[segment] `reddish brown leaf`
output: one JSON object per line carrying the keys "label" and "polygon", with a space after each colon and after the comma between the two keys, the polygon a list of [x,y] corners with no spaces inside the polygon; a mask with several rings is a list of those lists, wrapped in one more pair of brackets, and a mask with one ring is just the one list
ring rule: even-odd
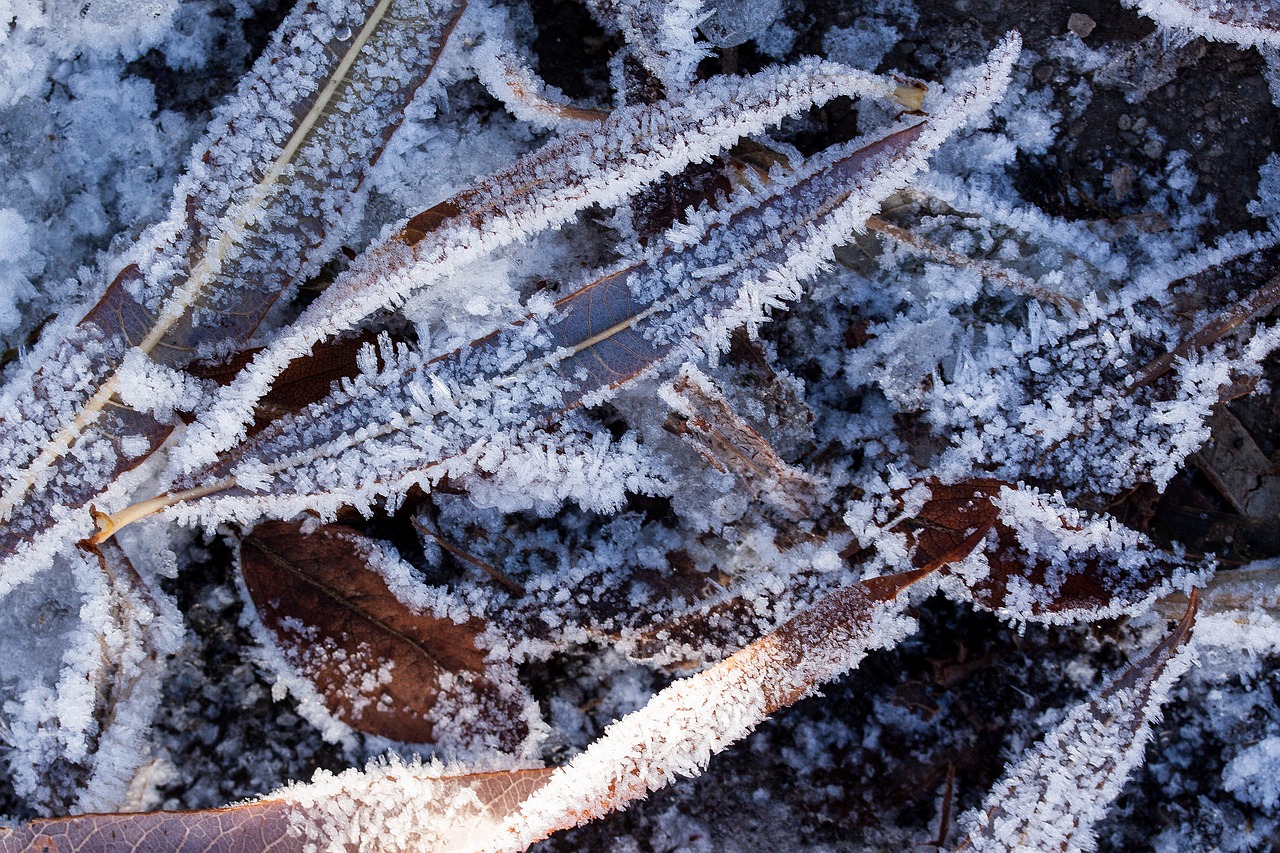
{"label": "reddish brown leaf", "polygon": [[835,591],[767,635],[709,669],[675,683],[655,695],[644,707],[611,725],[603,736],[563,767],[506,822],[506,842],[486,849],[518,850],[557,832],[625,807],[679,777],[697,775],[711,756],[748,734],[768,716],[812,693],[818,686],[856,668],[870,651],[894,646],[916,626],[904,613],[908,601],[903,593],[932,574],[925,569],[867,580]]}
{"label": "reddish brown leaf", "polygon": [[[437,777],[406,766],[356,773],[352,771],[338,778],[346,783],[336,791],[324,788],[326,783],[289,790],[284,795],[232,807],[194,811],[121,814],[94,814],[49,820],[39,820],[10,829],[0,828],[0,853],[94,853],[298,853],[332,841],[348,828],[344,822],[359,823],[369,830],[359,839],[385,850],[413,849],[419,853],[472,849],[547,781],[554,768],[493,772]],[[396,839],[380,832],[379,820],[390,821],[413,809],[413,831],[404,834],[404,820],[397,825],[402,834]],[[345,825],[335,825],[337,814]]]}
{"label": "reddish brown leaf", "polygon": [[917,529],[914,533],[915,550],[912,563],[918,568],[962,558],[978,544],[974,541],[966,548],[972,537],[979,532],[984,535],[996,522],[1000,512],[991,501],[1004,484],[998,480],[978,479],[951,485],[931,484],[931,497],[914,519]]}
{"label": "reddish brown leaf", "polygon": [[[985,577],[967,584],[973,601],[981,607],[1033,619],[1115,613],[1140,601],[1186,566],[1182,560],[1155,547],[1149,541],[1107,519],[1078,517],[1066,507],[1059,507],[1062,515],[1054,518],[1055,505],[1044,499],[1037,504],[1048,521],[1003,515],[997,500],[1003,488],[1015,488],[995,480],[979,479],[951,485],[932,484],[932,497],[914,519],[914,564],[920,567],[956,562],[981,543],[990,569]],[[1058,538],[1050,553],[1030,554],[1020,538],[1020,529]]]}
{"label": "reddish brown leaf", "polygon": [[[523,696],[509,668],[490,665],[475,642],[485,625],[476,617],[459,624],[448,618],[414,610],[395,597],[382,576],[366,565],[374,543],[351,528],[330,524],[306,536],[294,523],[261,524],[240,545],[243,577],[265,626],[273,633],[287,660],[313,683],[332,713],[355,729],[408,742],[432,742],[447,739],[450,744],[516,749],[528,732],[522,716]],[[468,708],[467,722],[450,718],[446,709],[459,703]]]}
{"label": "reddish brown leaf", "polygon": [[303,850],[303,839],[289,836],[289,808],[278,802],[263,802],[230,808],[183,812],[162,812],[131,814],[104,814],[35,821],[10,830],[0,829],[0,853],[62,853],[66,851],[117,851],[121,853],[161,853],[237,853],[241,851],[262,851],[266,853],[290,853]]}
{"label": "reddish brown leaf", "polygon": [[646,245],[675,223],[687,221],[687,211],[712,200],[718,195],[728,196],[733,188],[733,173],[746,167],[728,157],[720,156],[706,162],[692,164],[681,173],[664,178],[636,196],[632,203],[633,228],[642,243]]}
{"label": "reddish brown leaf", "polygon": [[[354,376],[358,371],[357,357],[364,346],[376,343],[378,336],[370,331],[356,336],[329,339],[315,346],[309,355],[294,361],[277,377],[270,390],[258,403],[255,421],[246,432],[253,435],[270,423],[286,415],[295,413],[326,396],[336,380]],[[189,371],[198,378],[207,379],[227,385],[253,358],[262,348],[250,348],[237,353],[229,360],[215,364],[197,363]]]}

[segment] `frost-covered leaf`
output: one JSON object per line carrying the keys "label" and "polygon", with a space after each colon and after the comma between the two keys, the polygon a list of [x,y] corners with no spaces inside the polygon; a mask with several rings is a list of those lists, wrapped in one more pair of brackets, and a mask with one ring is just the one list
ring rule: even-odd
{"label": "frost-covered leaf", "polygon": [[[27,381],[10,386],[0,443],[0,517],[6,522],[0,532],[0,595],[48,563],[53,550],[85,535],[88,519],[84,506],[94,499],[109,505],[127,486],[114,483],[154,451],[172,430],[173,411],[200,408],[201,387],[165,369],[185,366],[199,350],[221,350],[247,339],[276,301],[331,254],[343,235],[341,213],[359,202],[363,177],[399,123],[406,104],[430,71],[464,5],[413,0],[368,0],[354,4],[322,2],[300,4],[193,153],[186,177],[178,184],[170,217],[145,233],[98,304],[73,328],[65,329]],[[391,63],[404,70],[393,78],[382,71]]]}
{"label": "frost-covered leaf", "polygon": [[707,158],[746,135],[763,130],[787,116],[840,95],[896,99],[918,88],[830,63],[810,61],[741,78],[720,78],[700,84],[677,100],[617,110],[595,128],[562,137],[403,223],[387,240],[367,251],[296,320],[287,333],[277,337],[209,407],[209,413],[190,429],[175,456],[175,469],[187,474],[241,439],[256,403],[290,362],[307,355],[317,342],[351,328],[377,310],[398,308],[411,294],[438,287],[465,264],[495,250],[566,222],[587,206],[617,204],[661,176],[678,172],[691,162]]}
{"label": "frost-covered leaf", "polygon": [[906,591],[932,574],[925,569],[873,579],[833,593],[771,633],[708,670],[677,682],[656,695],[641,709],[611,725],[601,738],[559,770],[505,822],[498,841],[485,850],[520,850],[558,830],[577,825],[626,806],[679,778],[698,775],[714,755],[746,735],[769,715],[812,693],[819,685],[855,668],[870,651],[895,645],[914,628],[914,621],[905,615]]}
{"label": "frost-covered leaf", "polygon": [[495,748],[514,752],[530,732],[524,714],[527,701],[510,665],[489,662],[477,643],[486,626],[476,616],[459,621],[446,600],[406,604],[405,577],[396,577],[397,563],[383,554],[377,543],[346,527],[332,524],[304,534],[297,524],[269,523],[259,526],[241,541],[240,559],[243,576],[260,618],[271,632],[286,661],[312,682],[331,713],[354,729],[407,742],[445,742],[453,749]]}
{"label": "frost-covered leaf", "polygon": [[1194,654],[1189,646],[1197,605],[1194,594],[1179,625],[1161,644],[1114,677],[1089,700],[1073,708],[1061,722],[1012,766],[999,784],[989,794],[981,808],[965,815],[962,821],[968,834],[954,851],[1089,851],[1096,846],[1092,829],[1119,793],[1128,775],[1141,761],[1154,725],[1175,681],[1190,667]]}
{"label": "frost-covered leaf", "polygon": [[[247,431],[251,436],[276,420],[295,413],[327,396],[335,382],[354,377],[359,371],[359,356],[364,348],[377,342],[372,332],[330,339],[317,346],[307,358],[295,361],[275,380],[270,391],[260,400],[255,411],[255,420]],[[233,379],[261,348],[252,348],[237,353],[229,359],[192,365],[190,372],[198,378],[225,384]]]}
{"label": "frost-covered leaf", "polygon": [[0,851],[27,849],[27,845],[62,839],[91,847],[113,836],[124,841],[124,850],[236,851],[254,843],[267,850],[360,850],[374,838],[380,851],[474,851],[521,850],[551,833],[619,809],[682,776],[698,775],[712,756],[747,734],[769,715],[813,692],[819,685],[854,668],[872,650],[895,645],[916,626],[904,613],[908,591],[932,574],[926,569],[895,576],[876,578],[832,594],[764,638],[707,671],[676,683],[652,698],[644,708],[613,724],[594,745],[560,769],[458,775],[393,764],[324,777],[246,806],[192,813],[156,813],[136,816],[106,815],[38,822],[0,833]]}
{"label": "frost-covered leaf", "polygon": [[[927,428],[917,434],[899,433],[923,460],[933,459],[955,481],[986,475],[1010,482],[1022,480],[1062,491],[1068,501],[1096,511],[1141,482],[1162,487],[1209,435],[1205,422],[1225,387],[1260,372],[1260,361],[1280,343],[1280,327],[1251,325],[1249,318],[1266,309],[1275,291],[1263,285],[1275,276],[1275,233],[1225,238],[1220,246],[1158,263],[1116,280],[1118,288],[1105,299],[1079,297],[1080,291],[1062,287],[1061,272],[1039,278],[1082,303],[1080,311],[1060,314],[1034,303],[1025,307],[1026,321],[1011,328],[963,319],[971,309],[961,287],[935,299],[911,303],[905,313],[892,311],[867,327],[868,341],[846,358],[846,368],[856,385],[875,384],[908,419],[927,412]],[[949,185],[930,186],[961,211],[972,205],[994,220],[994,233],[1013,227],[1027,234],[1019,242],[1055,242],[1034,265],[1057,264],[1097,287],[1116,274],[1110,251],[1083,258],[1067,223],[1037,221],[1028,211],[994,211]],[[1013,336],[1008,348],[997,351],[962,343],[963,335],[984,334],[991,327]],[[1004,249],[1011,256],[1026,250]]]}
{"label": "frost-covered leaf", "polygon": [[131,814],[99,814],[32,822],[10,829],[0,828],[0,853],[48,853],[55,850],[108,851],[115,853],[302,853],[319,849],[342,851],[410,849],[424,853],[462,853],[479,849],[476,845],[546,781],[551,768],[471,773],[451,772],[443,768],[395,764],[318,778],[310,785],[297,786],[272,797],[228,808]]}
{"label": "frost-covered leaf", "polygon": [[915,545],[913,563],[927,566],[968,541],[974,556],[958,563],[954,571],[973,603],[1011,618],[1055,622],[1102,618],[1127,612],[1188,581],[1192,570],[1187,561],[1158,549],[1147,538],[1109,518],[1090,517],[1053,496],[989,479],[930,485],[930,497],[912,519],[908,535]]}
{"label": "frost-covered leaf", "polygon": [[141,747],[160,697],[165,660],[181,647],[182,623],[173,607],[135,567],[121,547],[113,541],[91,555],[75,550],[60,557],[57,567],[67,588],[51,589],[27,584],[14,595],[0,623],[6,654],[0,661],[0,680],[20,701],[6,703],[2,730],[11,749],[4,755],[8,781],[42,814],[116,809],[146,753]]}
{"label": "frost-covered leaf", "polygon": [[703,0],[589,0],[589,4],[599,17],[616,25],[641,64],[660,81],[668,93],[678,92],[688,87],[694,76],[699,62],[708,54],[706,48],[696,40],[698,23],[709,13],[703,12]]}
{"label": "frost-covered leaf", "polygon": [[799,282],[822,266],[836,244],[862,225],[882,199],[919,171],[930,153],[952,133],[987,108],[1003,89],[1019,43],[1012,36],[999,46],[975,80],[950,97],[930,121],[910,123],[869,143],[862,139],[825,154],[760,195],[745,195],[724,211],[708,211],[673,232],[641,260],[611,271],[569,296],[474,344],[424,364],[411,350],[384,347],[378,364],[371,354],[361,375],[323,402],[294,418],[282,419],[220,463],[181,480],[173,491],[107,519],[99,535],[170,505],[187,518],[249,519],[267,513],[283,518],[308,508],[330,516],[343,504],[366,509],[379,497],[398,495],[450,473],[493,469],[485,457],[546,419],[586,400],[599,401],[619,386],[665,362],[723,348],[732,329],[756,326],[800,293]]}
{"label": "frost-covered leaf", "polygon": [[1126,4],[1167,27],[1182,28],[1214,40],[1236,43],[1240,45],[1276,48],[1280,47],[1280,10],[1269,0],[1126,0]]}

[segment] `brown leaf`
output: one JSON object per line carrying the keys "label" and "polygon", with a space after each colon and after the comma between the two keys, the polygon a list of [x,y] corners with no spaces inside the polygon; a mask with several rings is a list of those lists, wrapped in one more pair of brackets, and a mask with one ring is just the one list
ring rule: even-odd
{"label": "brown leaf", "polygon": [[[255,422],[248,429],[248,435],[254,435],[270,423],[286,415],[295,413],[327,396],[335,381],[354,376],[358,371],[357,358],[363,347],[377,343],[378,335],[371,331],[356,336],[331,338],[315,346],[308,356],[295,360],[277,377],[270,390],[258,403]],[[193,364],[190,372],[197,377],[227,385],[251,360],[262,348],[250,348],[241,351],[225,362]]]}
{"label": "brown leaf", "polygon": [[725,155],[706,162],[693,163],[680,173],[664,178],[637,195],[631,205],[633,227],[642,244],[648,244],[676,222],[686,223],[688,210],[715,199],[717,195],[729,196],[734,186],[734,174],[746,167]]}
{"label": "brown leaf", "polygon": [[[33,822],[10,829],[0,828],[0,853],[55,853],[105,851],[113,853],[300,853],[334,841],[349,829],[345,821],[358,822],[366,829],[359,842],[378,842],[384,850],[412,848],[420,853],[472,850],[547,781],[554,768],[435,776],[412,767],[394,767],[342,775],[345,785],[336,791],[301,787],[264,800],[226,808],[191,811],[120,814],[94,814]],[[414,832],[393,839],[385,825],[401,818],[395,829],[404,830],[403,812],[411,810]],[[414,794],[430,794],[415,802]]]}
{"label": "brown leaf", "polygon": [[984,536],[996,522],[999,512],[991,500],[1005,484],[998,480],[977,479],[952,485],[931,484],[931,497],[913,520],[917,528],[914,534],[915,551],[911,562],[918,568],[962,558],[978,544],[970,541],[977,534]]}
{"label": "brown leaf", "polygon": [[654,696],[643,708],[612,724],[602,737],[564,766],[505,823],[509,836],[503,845],[485,849],[518,850],[559,831],[622,808],[682,776],[697,775],[710,756],[745,736],[768,716],[813,692],[818,686],[855,668],[871,650],[894,646],[916,626],[904,613],[908,589],[931,575],[927,569],[871,579],[835,591],[766,636],[705,671],[674,683]]}
{"label": "brown leaf", "polygon": [[[330,524],[306,536],[297,523],[271,523],[258,526],[240,545],[243,577],[265,626],[273,633],[289,663],[299,669],[315,686],[331,712],[353,728],[407,742],[434,742],[515,750],[529,731],[522,715],[524,700],[511,668],[489,665],[475,640],[486,626],[476,617],[459,624],[447,617],[415,610],[398,600],[381,575],[366,565],[375,543],[351,528]],[[447,715],[459,703],[469,711],[465,722]]]}
{"label": "brown leaf", "polygon": [[233,853],[252,850],[267,853],[290,853],[303,850],[303,839],[288,835],[289,819],[288,808],[277,802],[264,802],[230,808],[183,812],[161,812],[130,814],[100,814],[31,822],[10,830],[0,829],[0,853],[61,853],[67,851],[117,851],[124,853],[159,853],[164,850],[173,853]]}
{"label": "brown leaf", "polygon": [[[980,543],[990,568],[984,578],[967,582],[972,600],[981,607],[1031,619],[1113,614],[1138,602],[1187,566],[1184,561],[1155,547],[1147,539],[1109,519],[1087,518],[1036,495],[1044,520],[1003,514],[996,501],[1003,488],[1015,488],[994,479],[977,479],[952,485],[932,484],[932,496],[913,520],[915,529],[908,532],[916,547],[912,563],[921,567],[957,561]],[[1050,552],[1031,554],[1020,538],[1020,529],[1057,540]]]}

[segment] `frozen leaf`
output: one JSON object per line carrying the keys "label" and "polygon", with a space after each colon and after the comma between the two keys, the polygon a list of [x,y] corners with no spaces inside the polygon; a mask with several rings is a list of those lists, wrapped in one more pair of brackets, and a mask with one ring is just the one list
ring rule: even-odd
{"label": "frozen leaf", "polygon": [[553,90],[533,72],[524,58],[518,55],[514,47],[493,33],[486,33],[486,39],[471,57],[480,81],[518,118],[543,127],[572,127],[605,120],[607,112],[573,106],[560,92]]}
{"label": "frozen leaf", "polygon": [[[178,501],[221,492],[203,504],[258,502],[240,484],[245,479],[256,492],[275,479],[270,491],[282,497],[302,484],[306,492],[295,494],[307,504],[364,506],[378,493],[389,494],[440,474],[432,470],[476,444],[478,438],[496,439],[625,383],[695,344],[707,324],[724,327],[718,316],[745,297],[750,317],[779,299],[763,294],[740,295],[740,289],[765,277],[773,264],[786,257],[786,245],[744,254],[737,248],[776,220],[805,224],[835,199],[849,199],[861,183],[889,177],[894,166],[910,156],[923,128],[919,124],[866,147],[854,150],[790,192],[783,191],[761,202],[753,197],[744,211],[712,225],[704,239],[687,245],[663,241],[649,259],[609,273],[555,303],[545,317],[534,316],[423,365],[408,351],[383,348],[376,373],[367,370],[327,399],[292,418],[281,419],[242,446],[228,460],[179,484],[179,491],[127,510],[107,522],[103,535],[141,515]],[[799,226],[784,236],[806,241],[812,232]],[[359,482],[345,481],[347,473],[360,469]],[[274,503],[281,510],[303,504]],[[369,495],[356,497],[353,486]]]}
{"label": "frozen leaf", "polygon": [[1235,302],[1211,318],[1185,337],[1176,347],[1153,360],[1133,377],[1128,387],[1135,390],[1150,384],[1171,370],[1178,361],[1187,359],[1197,352],[1207,349],[1225,336],[1233,333],[1246,323],[1267,315],[1280,303],[1280,276],[1276,276],[1246,297]]}
{"label": "frozen leaf", "polygon": [[[0,531],[0,595],[48,563],[54,549],[87,533],[86,504],[95,499],[108,504],[124,489],[115,482],[152,453],[171,432],[173,411],[145,412],[120,403],[138,382],[129,362],[184,367],[199,348],[224,348],[247,339],[274,303],[301,277],[315,271],[338,244],[342,211],[357,203],[364,175],[399,122],[408,100],[428,74],[463,6],[418,0],[369,0],[354,4],[319,2],[299,5],[193,153],[186,177],[179,183],[169,219],[148,229],[99,303],[53,347],[26,387],[13,390],[0,439],[0,516],[6,523]],[[406,71],[392,79],[381,70],[392,63]],[[199,408],[195,399],[181,399],[185,410]],[[171,383],[182,387],[182,375],[172,374]]]}
{"label": "frozen leaf", "polygon": [[668,428],[687,439],[716,470],[731,472],[756,498],[761,498],[783,517],[794,522],[813,517],[817,508],[818,484],[806,473],[785,462],[762,435],[733,411],[718,388],[694,366],[686,365],[676,379],[664,389],[668,401],[676,413]]}
{"label": "frozen leaf", "polygon": [[457,622],[446,609],[413,608],[398,598],[386,579],[369,564],[377,559],[377,545],[352,529],[332,524],[305,535],[296,524],[268,523],[258,527],[241,542],[241,566],[246,585],[260,615],[291,665],[300,670],[314,685],[332,714],[355,729],[407,742],[447,741],[452,748],[491,747],[513,752],[529,733],[523,716],[526,700],[510,666],[488,662],[476,642],[486,626],[476,617]]}
{"label": "frozen leaf", "polygon": [[1166,27],[1183,28],[1214,40],[1234,43],[1247,47],[1253,46],[1275,48],[1280,47],[1280,10],[1269,0],[1125,0],[1127,4]]}
{"label": "frozen leaf", "polygon": [[599,17],[616,25],[641,64],[660,81],[668,93],[680,92],[688,87],[694,77],[698,64],[708,53],[704,45],[696,40],[696,27],[706,15],[702,9],[702,0],[589,0],[589,4]]}
{"label": "frozen leaf", "polygon": [[[248,430],[251,436],[278,419],[297,412],[327,396],[335,382],[354,377],[359,371],[359,355],[366,347],[376,343],[377,338],[372,332],[330,339],[317,346],[307,358],[295,361],[277,378],[269,393],[263,397],[255,411],[255,421]],[[261,348],[253,348],[237,353],[228,360],[193,365],[189,371],[198,378],[212,380],[221,385],[231,381]]]}
{"label": "frozen leaf", "polygon": [[1189,642],[1197,610],[1194,594],[1179,625],[1161,644],[1113,678],[1088,701],[1076,707],[1040,742],[1009,768],[1004,778],[990,793],[981,808],[962,817],[968,835],[953,851],[1089,851],[1096,846],[1092,829],[1120,791],[1129,773],[1140,763],[1154,724],[1175,682],[1191,666],[1193,655]]}
{"label": "frozen leaf", "polygon": [[124,853],[302,853],[319,849],[342,851],[366,850],[412,850],[416,853],[463,853],[476,850],[479,842],[545,782],[552,769],[511,770],[473,773],[451,772],[438,766],[392,764],[372,767],[363,774],[352,771],[336,776],[321,775],[312,784],[296,786],[259,801],[218,809],[130,814],[98,814],[33,822],[10,829],[0,828],[0,853],[49,853],[66,850]]}
{"label": "frozen leaf", "polygon": [[[182,644],[181,621],[173,606],[136,569],[118,543],[111,542],[92,555],[74,549],[58,558],[56,587],[42,589],[30,584],[15,595],[1,629],[7,654],[0,662],[0,680],[22,701],[5,703],[1,727],[10,748],[4,756],[9,782],[43,814],[116,809],[146,751],[141,747],[160,697],[166,661]],[[79,616],[79,620],[58,619],[69,610]]]}
{"label": "frozen leaf", "polygon": [[266,853],[290,853],[303,850],[300,839],[289,838],[288,810],[279,803],[261,803],[230,808],[193,812],[159,812],[139,814],[100,814],[36,821],[10,829],[0,828],[0,850],[4,853],[43,853],[64,850],[175,853],[247,853],[251,850]]}
{"label": "frozen leaf", "polygon": [[382,359],[325,401],[294,418],[282,419],[219,464],[179,481],[175,490],[104,519],[97,538],[109,537],[118,527],[177,503],[179,514],[204,520],[259,517],[264,511],[283,518],[309,508],[330,516],[343,504],[366,510],[379,497],[399,494],[451,472],[461,474],[478,466],[466,453],[482,454],[569,407],[604,399],[614,389],[666,361],[724,348],[733,329],[755,327],[800,294],[800,282],[824,265],[834,246],[863,224],[882,199],[918,172],[934,149],[993,101],[1005,85],[1019,44],[1012,37],[1000,46],[975,80],[945,101],[934,118],[898,129],[868,144],[862,139],[828,153],[760,196],[744,195],[726,211],[709,211],[674,231],[642,260],[608,273],[539,313],[425,365],[410,351],[384,349]]}
{"label": "frozen leaf", "polygon": [[956,548],[975,550],[975,558],[961,563],[955,570],[973,603],[1011,618],[1055,622],[1102,618],[1130,611],[1191,578],[1187,561],[1156,548],[1147,538],[1108,518],[1092,517],[1037,491],[988,479],[930,486],[931,496],[910,523],[908,536],[915,544],[913,563],[919,566],[931,565],[940,559],[956,563]]}
{"label": "frozen leaf", "polygon": [[657,694],[641,709],[609,726],[604,735],[555,774],[504,824],[502,839],[487,850],[520,850],[548,835],[622,808],[683,776],[698,776],[712,756],[746,735],[769,715],[813,692],[819,685],[855,668],[870,650],[894,646],[914,628],[914,620],[904,615],[905,591],[931,574],[926,570],[870,580],[835,592],[765,637],[708,670],[678,682]]}
{"label": "frozen leaf", "polygon": [[189,429],[181,447],[175,452],[174,469],[188,474],[240,440],[257,401],[291,361],[306,356],[317,342],[353,327],[376,310],[397,308],[412,294],[438,285],[462,266],[497,249],[566,222],[587,206],[618,204],[657,178],[675,173],[747,135],[762,130],[788,116],[842,94],[896,99],[917,88],[829,63],[810,61],[792,67],[768,69],[750,77],[707,80],[677,100],[616,110],[597,127],[562,137],[405,222],[391,237],[366,252],[297,319],[288,332],[276,338],[210,406],[207,415]]}

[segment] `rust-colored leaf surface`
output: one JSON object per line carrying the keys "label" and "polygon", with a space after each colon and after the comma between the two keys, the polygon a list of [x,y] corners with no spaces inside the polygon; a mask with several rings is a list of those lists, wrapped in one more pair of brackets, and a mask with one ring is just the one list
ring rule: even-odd
{"label": "rust-colored leaf surface", "polygon": [[976,547],[982,548],[991,569],[984,578],[968,585],[974,602],[983,608],[1011,612],[1027,618],[1044,618],[1056,615],[1109,612],[1136,603],[1186,565],[1184,561],[1163,552],[1145,540],[1135,539],[1126,549],[1114,544],[1120,539],[1107,536],[1107,519],[1053,518],[1044,533],[1060,539],[1052,554],[1030,553],[1023,539],[1035,523],[1004,514],[996,502],[1006,484],[992,479],[977,479],[952,485],[932,484],[932,496],[915,518],[910,533],[916,546],[913,562],[920,568],[959,560]]}
{"label": "rust-colored leaf surface", "polygon": [[[351,831],[351,826],[361,827],[356,844],[347,843],[338,849],[440,853],[487,849],[499,824],[545,783],[555,768],[434,776],[412,767],[403,766],[344,773],[338,792],[322,783],[290,789],[284,795],[232,807],[192,811],[104,814],[38,820],[10,829],[0,828],[0,853],[277,853],[298,853],[326,846]],[[387,831],[387,823],[396,823],[397,836]]]}
{"label": "rust-colored leaf surface", "polygon": [[88,853],[95,851],[118,853],[205,853],[290,853],[303,850],[303,838],[288,835],[290,807],[277,800],[229,808],[184,812],[161,812],[130,814],[103,814],[34,821],[11,830],[0,829],[0,853]]}
{"label": "rust-colored leaf surface", "polygon": [[[259,401],[255,411],[255,421],[246,432],[252,436],[277,419],[300,411],[308,405],[320,401],[329,393],[335,381],[354,376],[359,371],[357,358],[364,346],[376,343],[378,336],[370,331],[356,336],[332,338],[316,345],[307,356],[294,361],[276,378],[270,390]],[[262,348],[250,348],[241,351],[225,362],[195,364],[189,372],[200,378],[228,385]]]}
{"label": "rust-colored leaf surface", "polygon": [[[435,742],[445,737],[453,744],[515,749],[528,732],[521,715],[523,697],[510,671],[498,679],[475,640],[485,626],[475,617],[459,625],[449,618],[417,611],[398,600],[381,575],[367,566],[370,542],[353,529],[331,524],[305,536],[295,523],[271,523],[258,526],[240,545],[243,577],[264,624],[272,632],[289,663],[311,680],[333,714],[356,729],[406,742]],[[450,717],[449,707],[468,709],[465,719]]]}
{"label": "rust-colored leaf surface", "polygon": [[914,520],[917,528],[914,533],[915,552],[912,564],[919,568],[964,557],[979,543],[970,541],[972,536],[985,535],[997,521],[1000,512],[991,500],[1004,484],[998,480],[978,479],[953,485],[935,484],[931,486],[931,496]]}

